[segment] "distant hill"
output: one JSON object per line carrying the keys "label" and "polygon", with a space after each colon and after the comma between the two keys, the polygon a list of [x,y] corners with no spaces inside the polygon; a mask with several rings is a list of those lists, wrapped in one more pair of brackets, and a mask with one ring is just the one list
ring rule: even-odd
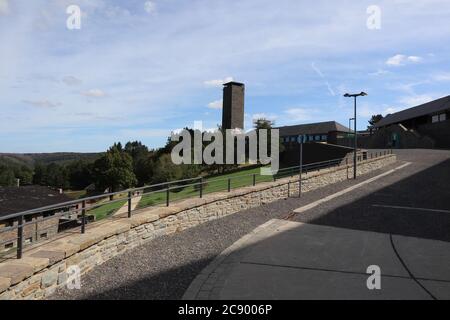
{"label": "distant hill", "polygon": [[31,168],[35,166],[33,165],[38,162],[45,164],[53,163],[64,164],[76,160],[84,160],[93,161],[100,157],[104,153],[79,153],[61,152],[59,153],[27,153],[23,154],[7,153],[0,153],[0,164],[20,166],[24,165]]}

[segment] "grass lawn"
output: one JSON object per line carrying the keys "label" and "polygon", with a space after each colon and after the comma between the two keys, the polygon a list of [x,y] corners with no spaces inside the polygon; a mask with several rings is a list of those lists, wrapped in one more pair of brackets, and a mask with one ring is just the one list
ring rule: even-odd
{"label": "grass lawn", "polygon": [[87,214],[90,214],[95,216],[95,220],[97,221],[105,218],[111,215],[121,208],[127,201],[126,199],[124,200],[111,203],[105,203],[105,204],[95,208],[87,211]]}
{"label": "grass lawn", "polygon": [[65,196],[66,195],[72,199],[76,200],[86,196],[86,190],[66,190],[68,191],[64,191]]}
{"label": "grass lawn", "polygon": [[[256,174],[256,182],[273,181],[273,176],[260,176],[260,168],[254,168],[252,169],[245,169],[237,172],[229,173],[204,179],[205,184],[203,188],[203,194],[228,190],[228,178],[231,178],[231,189],[247,186],[251,186],[253,183],[253,174]],[[159,204],[164,204],[166,201],[166,190],[161,190],[152,194],[144,194],[138,205],[138,208],[142,208]],[[172,201],[199,196],[199,190],[191,186],[187,186],[179,191],[175,190],[170,190],[169,197],[170,201]],[[153,190],[147,189],[146,193]]]}

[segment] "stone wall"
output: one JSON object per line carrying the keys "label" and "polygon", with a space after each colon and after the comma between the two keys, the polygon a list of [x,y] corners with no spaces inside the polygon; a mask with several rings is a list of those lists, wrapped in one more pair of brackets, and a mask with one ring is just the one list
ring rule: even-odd
{"label": "stone wall", "polygon": [[[291,196],[298,192],[298,176],[259,184],[255,186],[236,189],[229,193],[223,192],[208,194],[201,198],[189,199],[177,202],[169,207],[156,207],[135,211],[131,218],[115,218],[90,224],[87,229],[85,234],[70,234],[28,250],[20,260],[13,259],[0,264],[0,299],[41,299],[50,295],[60,286],[66,285],[69,267],[74,265],[79,267],[82,274],[123,252],[152,240],[153,238],[187,229],[207,221],[217,219],[221,217],[288,197],[288,188]],[[344,180],[352,176],[352,169],[343,164],[342,166],[308,173],[303,176],[302,192],[313,190],[329,184]],[[388,155],[374,159],[366,160],[359,163],[358,175],[364,174],[392,163],[396,161],[396,155]]]}

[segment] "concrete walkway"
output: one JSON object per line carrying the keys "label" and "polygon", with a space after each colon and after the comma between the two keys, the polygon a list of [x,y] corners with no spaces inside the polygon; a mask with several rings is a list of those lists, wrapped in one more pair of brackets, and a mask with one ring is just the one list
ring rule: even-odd
{"label": "concrete walkway", "polygon": [[[436,240],[430,240],[366,231],[355,230],[274,219],[262,225],[236,242],[221,254],[197,276],[183,296],[184,299],[450,299],[450,243]],[[368,277],[367,268],[372,265],[378,265],[381,270],[381,290],[369,290],[367,286]]]}
{"label": "concrete walkway", "polygon": [[[116,216],[128,214],[128,202],[122,206],[118,211],[114,213],[114,216]],[[142,197],[141,195],[134,197],[131,200],[131,211],[135,210]]]}

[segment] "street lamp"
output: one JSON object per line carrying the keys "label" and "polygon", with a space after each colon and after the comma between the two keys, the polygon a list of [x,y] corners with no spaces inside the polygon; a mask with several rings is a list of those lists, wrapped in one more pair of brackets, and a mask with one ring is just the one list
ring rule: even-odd
{"label": "street lamp", "polygon": [[348,127],[351,132],[351,121],[355,120],[355,118],[349,118],[349,126]]}
{"label": "street lamp", "polygon": [[353,97],[354,99],[354,145],[354,167],[353,171],[354,175],[354,179],[356,179],[357,161],[357,131],[356,127],[357,123],[356,118],[356,98],[359,96],[367,96],[367,93],[363,92],[361,92],[357,94],[350,94],[348,93],[344,94],[344,97]]}

